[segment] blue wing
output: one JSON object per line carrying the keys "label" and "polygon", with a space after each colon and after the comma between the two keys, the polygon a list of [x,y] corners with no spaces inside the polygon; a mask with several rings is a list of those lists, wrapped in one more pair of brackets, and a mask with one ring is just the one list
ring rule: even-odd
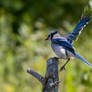
{"label": "blue wing", "polygon": [[71,43],[75,40],[76,40],[78,35],[80,34],[83,29],[88,23],[91,18],[91,15],[87,15],[89,16],[85,16],[81,18],[81,19],[72,32],[67,35],[66,36],[67,40]]}
{"label": "blue wing", "polygon": [[75,54],[75,51],[73,47],[68,41],[60,39],[61,38],[56,38],[58,39],[52,39],[52,43],[57,44],[61,46],[72,53]]}

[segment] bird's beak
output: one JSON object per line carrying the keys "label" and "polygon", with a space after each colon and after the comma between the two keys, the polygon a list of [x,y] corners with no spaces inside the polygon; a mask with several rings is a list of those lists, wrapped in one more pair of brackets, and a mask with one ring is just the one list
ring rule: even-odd
{"label": "bird's beak", "polygon": [[49,40],[49,37],[48,37],[44,40]]}

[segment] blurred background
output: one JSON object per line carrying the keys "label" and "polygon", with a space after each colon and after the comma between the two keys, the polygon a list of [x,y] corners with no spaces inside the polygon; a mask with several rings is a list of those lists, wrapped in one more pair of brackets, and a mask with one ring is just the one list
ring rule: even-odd
{"label": "blurred background", "polygon": [[[46,36],[47,37],[48,33],[55,29],[57,29],[59,33],[63,36],[72,31],[75,26],[79,20],[81,16],[85,6],[88,5],[92,8],[92,0],[35,0],[0,0],[0,91],[5,92],[41,92],[42,87],[39,81],[37,80],[26,72],[27,68],[31,68],[35,70],[37,72],[44,76],[46,72],[46,63],[47,59],[55,55],[52,50],[50,46],[50,42],[49,41],[45,41]],[[59,73],[59,75],[61,82],[59,85],[59,92],[92,92],[92,70],[86,65],[79,60],[75,59],[74,59],[67,65],[66,70]],[[92,62],[92,20],[87,27],[84,30],[79,38],[79,40],[74,43],[74,45],[79,54],[86,58],[91,64]],[[65,62],[65,60],[61,60],[59,66],[59,67],[63,65]]]}

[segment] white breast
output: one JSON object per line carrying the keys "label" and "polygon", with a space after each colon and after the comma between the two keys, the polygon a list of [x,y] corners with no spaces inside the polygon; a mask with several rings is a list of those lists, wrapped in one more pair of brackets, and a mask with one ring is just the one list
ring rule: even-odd
{"label": "white breast", "polygon": [[61,58],[65,59],[66,57],[66,53],[64,48],[63,47],[56,44],[52,44],[52,46],[51,44],[52,48],[58,57]]}
{"label": "white breast", "polygon": [[61,58],[65,59],[68,58],[73,58],[74,56],[71,52],[67,51],[68,56],[67,57],[66,52],[64,48],[63,47],[56,44],[52,44],[52,46],[51,44],[52,48],[58,57]]}

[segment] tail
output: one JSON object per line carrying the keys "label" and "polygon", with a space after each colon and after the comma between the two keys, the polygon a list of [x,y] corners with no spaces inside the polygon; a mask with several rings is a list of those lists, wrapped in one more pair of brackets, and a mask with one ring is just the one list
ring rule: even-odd
{"label": "tail", "polygon": [[75,56],[86,64],[90,67],[92,68],[92,64],[91,64],[85,59],[77,53],[75,53]]}

